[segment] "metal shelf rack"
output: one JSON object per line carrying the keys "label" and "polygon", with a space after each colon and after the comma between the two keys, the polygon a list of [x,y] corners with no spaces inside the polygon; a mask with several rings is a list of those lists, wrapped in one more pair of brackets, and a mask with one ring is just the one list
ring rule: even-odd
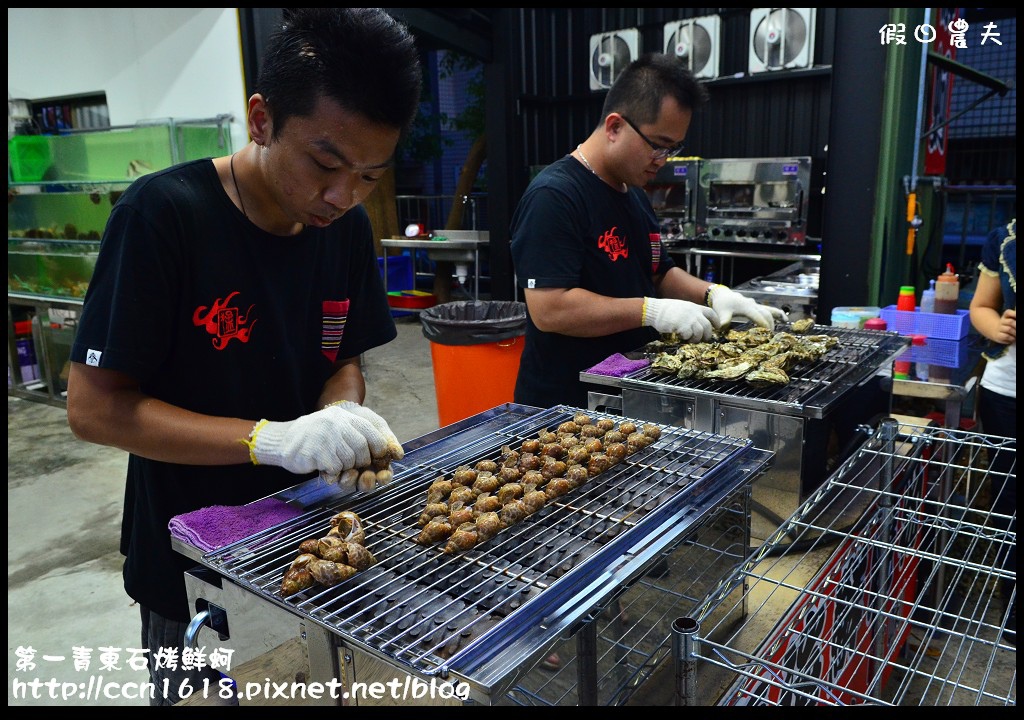
{"label": "metal shelf rack", "polygon": [[[874,436],[797,509],[788,521],[722,584],[724,589],[742,583],[747,588],[740,600],[720,596],[686,622],[677,663],[681,704],[764,705],[951,705],[1012,706],[1016,704],[1016,646],[1007,636],[1008,608],[1016,607],[1015,568],[1003,569],[1003,559],[1016,542],[1015,517],[988,509],[1005,481],[1015,483],[1015,439],[939,428],[898,424],[892,419],[883,421]],[[749,609],[741,625],[731,627],[707,617],[743,601]],[[1005,453],[1014,458],[1003,473],[993,470],[995,457]],[[1013,588],[1006,603],[999,588],[1008,582]]]}

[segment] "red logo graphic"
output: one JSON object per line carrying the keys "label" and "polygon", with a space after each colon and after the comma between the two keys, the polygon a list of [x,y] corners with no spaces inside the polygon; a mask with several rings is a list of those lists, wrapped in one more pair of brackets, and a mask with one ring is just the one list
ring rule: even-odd
{"label": "red logo graphic", "polygon": [[222,300],[217,299],[207,313],[207,306],[201,306],[196,309],[193,316],[193,322],[195,326],[205,326],[206,331],[214,336],[211,341],[216,350],[223,350],[231,339],[237,339],[242,343],[248,342],[255,320],[247,326],[249,316],[254,306],[250,306],[243,317],[237,307],[228,307],[228,303],[238,294],[237,290]]}
{"label": "red logo graphic", "polygon": [[613,262],[620,258],[628,258],[628,247],[625,241],[616,234],[617,226],[609,230],[599,237],[598,242],[598,247],[606,252]]}

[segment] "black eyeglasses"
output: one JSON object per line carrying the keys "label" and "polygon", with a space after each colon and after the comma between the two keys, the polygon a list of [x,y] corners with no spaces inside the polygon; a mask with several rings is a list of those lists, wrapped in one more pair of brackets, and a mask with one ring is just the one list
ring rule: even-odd
{"label": "black eyeglasses", "polygon": [[677,155],[684,149],[685,143],[681,142],[674,146],[666,147],[655,143],[648,138],[630,119],[621,114],[622,119],[652,148],[651,159],[656,160],[660,160]]}

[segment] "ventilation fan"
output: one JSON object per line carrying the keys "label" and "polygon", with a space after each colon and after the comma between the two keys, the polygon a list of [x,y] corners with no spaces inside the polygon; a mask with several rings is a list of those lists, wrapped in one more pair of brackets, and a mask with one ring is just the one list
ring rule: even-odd
{"label": "ventilation fan", "polygon": [[664,27],[664,53],[671,55],[675,55],[682,59],[695,77],[709,79],[719,77],[720,16],[712,15],[667,23]]}
{"label": "ventilation fan", "polygon": [[630,63],[639,56],[639,31],[635,27],[606,33],[595,34],[590,37],[590,90],[609,89],[622,71]]}
{"label": "ventilation fan", "polygon": [[751,10],[750,23],[749,72],[754,73],[787,69],[811,67],[813,59],[815,8],[756,8]]}

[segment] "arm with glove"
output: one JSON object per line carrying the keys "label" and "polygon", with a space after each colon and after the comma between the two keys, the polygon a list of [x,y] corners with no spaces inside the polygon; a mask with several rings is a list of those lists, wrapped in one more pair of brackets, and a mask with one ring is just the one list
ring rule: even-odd
{"label": "arm with glove", "polygon": [[363,471],[370,469],[377,471],[387,470],[391,460],[402,459],[404,452],[396,437],[382,418],[371,410],[351,401],[346,400],[334,403],[320,410],[290,421],[269,421],[265,419],[257,423],[243,443],[247,444],[252,463],[279,466],[293,473],[302,474],[319,471],[322,478],[329,482],[338,482],[340,478],[346,486],[354,486]]}
{"label": "arm with glove", "polygon": [[706,304],[715,311],[718,317],[718,329],[725,329],[730,325],[734,316],[744,316],[754,323],[773,331],[776,320],[785,320],[785,312],[781,309],[761,304],[723,285],[713,284],[706,291]]}

